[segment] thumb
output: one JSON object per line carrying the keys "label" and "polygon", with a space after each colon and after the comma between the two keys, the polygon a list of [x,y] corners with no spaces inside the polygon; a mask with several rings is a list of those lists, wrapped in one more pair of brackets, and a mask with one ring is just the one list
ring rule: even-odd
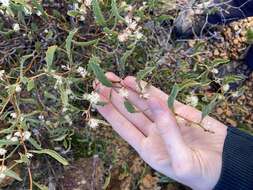
{"label": "thumb", "polygon": [[183,156],[186,155],[188,151],[186,150],[188,149],[186,145],[183,140],[182,136],[175,117],[174,115],[168,107],[158,100],[154,98],[149,98],[148,103],[150,110],[154,117],[155,123],[158,130],[165,143],[168,152],[171,157],[172,161],[182,161],[187,157]]}

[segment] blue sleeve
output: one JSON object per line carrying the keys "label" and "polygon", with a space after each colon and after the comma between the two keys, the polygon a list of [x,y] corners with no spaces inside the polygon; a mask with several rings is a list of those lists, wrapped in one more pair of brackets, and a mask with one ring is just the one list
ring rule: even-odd
{"label": "blue sleeve", "polygon": [[253,190],[253,136],[243,132],[235,128],[229,127],[227,135],[224,146],[222,158],[222,169],[219,181],[213,190]]}
{"label": "blue sleeve", "polygon": [[208,20],[209,23],[214,24],[226,24],[230,22],[253,16],[253,0],[214,0],[214,3],[218,5],[216,6],[214,6],[216,11],[212,11],[215,13],[209,15]]}

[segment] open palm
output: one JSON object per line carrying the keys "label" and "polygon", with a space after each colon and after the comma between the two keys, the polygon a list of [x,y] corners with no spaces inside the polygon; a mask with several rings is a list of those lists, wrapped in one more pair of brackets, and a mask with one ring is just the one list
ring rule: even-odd
{"label": "open palm", "polygon": [[124,106],[124,99],[116,90],[106,87],[99,83],[95,87],[102,100],[109,103],[104,106],[97,106],[98,110],[112,126],[117,133],[130,144],[151,167],[173,179],[178,181],[194,189],[208,190],[213,188],[218,181],[221,171],[222,157],[222,153],[227,127],[211,117],[206,117],[200,125],[212,132],[207,132],[197,125],[201,120],[201,112],[192,107],[188,106],[176,101],[174,106],[177,117],[169,110],[166,103],[168,95],[151,85],[146,91],[150,98],[144,99],[140,97],[139,89],[135,77],[126,77],[123,81],[111,72],[107,74],[108,79],[114,82],[120,82],[128,92],[128,100],[142,112],[135,113],[129,113]]}

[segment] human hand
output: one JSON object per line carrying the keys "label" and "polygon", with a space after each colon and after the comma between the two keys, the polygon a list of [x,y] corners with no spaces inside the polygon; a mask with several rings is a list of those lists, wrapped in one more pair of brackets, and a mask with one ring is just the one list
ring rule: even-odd
{"label": "human hand", "polygon": [[[140,97],[138,86],[134,77],[129,76],[122,80],[113,73],[107,73],[107,78],[114,82],[119,82],[128,92],[128,100],[142,112],[133,113],[129,113],[124,106],[124,99],[115,89],[106,87],[99,83],[95,84],[95,89],[99,94],[102,101],[109,102],[104,106],[97,106],[98,110],[105,119],[112,125],[113,129],[135,149],[139,154],[151,167],[169,177],[196,190],[209,190],[213,189],[219,179],[222,163],[222,153],[225,139],[227,132],[227,127],[218,121],[208,116],[201,122],[201,112],[192,107],[188,106],[176,101],[174,105],[174,111],[177,117],[168,109],[167,104],[168,95],[151,85],[146,91],[150,98],[144,99]],[[206,132],[201,127],[192,126],[192,123],[200,123],[205,128],[214,133]],[[146,86],[143,81],[141,86]]]}

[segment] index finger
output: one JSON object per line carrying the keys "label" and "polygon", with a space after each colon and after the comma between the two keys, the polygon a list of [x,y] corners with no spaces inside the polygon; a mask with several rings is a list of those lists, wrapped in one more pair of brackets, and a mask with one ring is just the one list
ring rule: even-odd
{"label": "index finger", "polygon": [[[175,110],[174,110],[176,114],[192,122],[199,123],[211,130],[212,129],[216,130],[217,131],[221,130],[223,131],[226,126],[220,122],[213,118],[208,116],[203,119],[203,122],[202,119],[202,112],[193,107],[184,104],[178,101],[175,101],[174,106]],[[158,98],[164,102],[162,103],[167,105],[167,103],[168,95],[159,89],[151,85],[144,91],[151,97],[155,97]],[[123,85],[131,90],[136,93],[137,96],[140,92],[140,90],[139,86],[136,81],[136,78],[131,76],[127,76],[123,81]],[[147,83],[143,81],[141,81],[141,86],[143,87],[147,85]],[[141,101],[144,102],[145,104],[145,101]]]}

